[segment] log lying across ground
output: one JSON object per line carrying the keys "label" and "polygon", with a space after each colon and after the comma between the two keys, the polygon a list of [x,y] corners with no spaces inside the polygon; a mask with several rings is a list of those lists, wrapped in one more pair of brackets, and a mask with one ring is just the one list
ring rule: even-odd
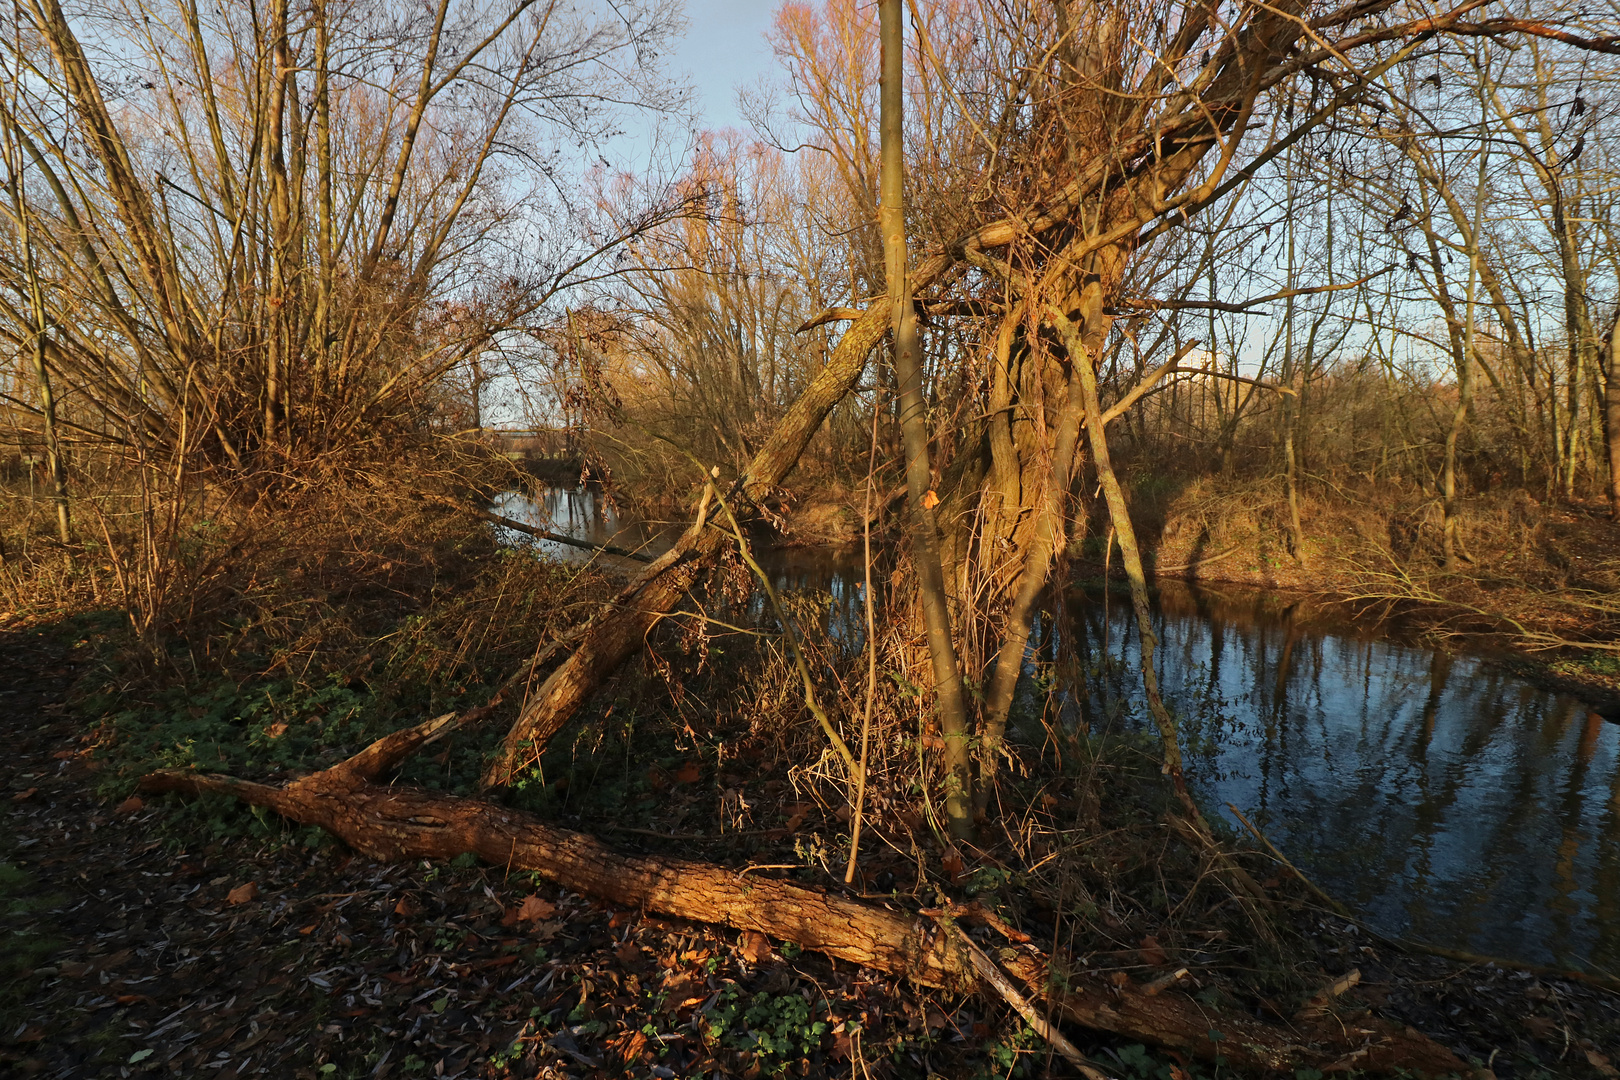
{"label": "log lying across ground", "polygon": [[[836,893],[691,860],[626,855],[594,838],[488,802],[372,782],[405,757],[455,727],[450,716],[387,737],[342,764],[279,787],[214,775],[169,771],[148,775],[140,784],[142,792],[221,793],[268,808],[299,824],[321,826],[366,856],[385,861],[424,858],[448,859],[470,852],[491,865],[538,872],[564,888],[661,915],[749,930],[924,985],[959,992],[990,991],[959,937],[923,915],[851,899]],[[1061,979],[1048,978],[1048,959],[1027,946],[995,957],[1010,977],[1052,1008],[1050,1014],[1081,1026],[1252,1070],[1283,1071],[1306,1067],[1384,1072],[1406,1070],[1435,1076],[1468,1071],[1455,1055],[1414,1030],[1370,1019],[1347,1022],[1328,1016],[1287,1029],[1238,1012],[1205,1006],[1172,990],[1157,994],[1071,970]]]}

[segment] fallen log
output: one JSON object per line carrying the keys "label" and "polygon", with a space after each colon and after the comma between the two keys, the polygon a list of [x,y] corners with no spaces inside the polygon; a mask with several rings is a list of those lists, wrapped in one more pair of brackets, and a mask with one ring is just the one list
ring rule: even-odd
{"label": "fallen log", "polygon": [[[470,852],[490,865],[538,872],[565,888],[652,913],[757,932],[875,970],[954,992],[985,991],[1005,996],[985,979],[959,934],[929,916],[852,899],[832,892],[693,860],[623,854],[597,839],[485,801],[372,782],[385,771],[456,725],[443,717],[384,738],[343,763],[280,787],[216,775],[171,770],[148,775],[138,785],[143,792],[220,793],[272,810],[296,823],[324,828],[362,854],[383,861],[453,858]],[[1331,1016],[1285,1029],[1237,1011],[1206,1006],[1174,991],[1151,994],[1133,984],[1119,986],[1070,964],[1055,978],[1048,959],[1028,945],[1000,951],[995,958],[1011,979],[1051,1005],[1051,1015],[1084,1027],[1249,1069],[1281,1072],[1302,1067],[1388,1072],[1402,1069],[1434,1075],[1467,1071],[1454,1054],[1412,1030],[1370,1019],[1346,1024]]]}

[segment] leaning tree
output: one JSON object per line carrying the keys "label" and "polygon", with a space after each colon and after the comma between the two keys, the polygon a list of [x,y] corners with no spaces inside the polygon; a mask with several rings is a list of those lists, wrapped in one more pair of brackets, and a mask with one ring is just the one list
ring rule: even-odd
{"label": "leaning tree", "polygon": [[[1522,17],[1474,0],[1440,13],[1400,0],[1331,3],[1182,0],[1048,4],[953,0],[907,4],[914,35],[903,41],[900,0],[870,8],[837,0],[820,10],[787,4],[779,17],[775,44],[791,68],[802,119],[850,189],[848,203],[871,211],[850,235],[873,302],[829,309],[805,325],[848,324],[825,366],[754,456],[706,488],[693,525],[598,617],[530,700],[485,776],[500,783],[538,753],[605,677],[637,649],[657,618],[681,604],[700,571],[727,543],[710,514],[716,500],[759,502],[784,481],[827,413],[856,386],[876,345],[892,335],[906,455],[914,564],[931,656],[952,830],[965,836],[989,797],[1038,601],[1072,532],[1071,481],[1089,452],[1128,577],[1142,640],[1142,677],[1162,741],[1165,769],[1190,813],[1174,723],[1156,691],[1145,574],[1124,494],[1110,462],[1107,425],[1171,374],[1191,341],[1103,402],[1097,372],[1112,348],[1152,335],[1139,313],[1168,298],[1137,295],[1147,267],[1185,254],[1185,225],[1237,193],[1274,161],[1351,104],[1378,98],[1381,76],[1451,36],[1539,39],[1568,49],[1620,52],[1620,37],[1593,32],[1574,9]],[[936,385],[948,385],[960,424],[925,416],[918,368],[927,353]],[[919,311],[934,324],[953,323],[952,349],[930,350],[916,339]],[[962,678],[982,675],[985,689],[975,716],[961,693]],[[914,107],[902,120],[902,85]],[[1217,298],[1227,308],[1252,298]]]}

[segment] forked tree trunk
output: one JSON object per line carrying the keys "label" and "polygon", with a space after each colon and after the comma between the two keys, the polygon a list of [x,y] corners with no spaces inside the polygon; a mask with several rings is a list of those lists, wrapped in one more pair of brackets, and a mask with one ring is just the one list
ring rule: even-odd
{"label": "forked tree trunk", "polygon": [[[983,745],[976,808],[981,811],[987,808],[999,763],[999,752],[1024,664],[1035,610],[1045,588],[1055,554],[1063,547],[1067,534],[1065,511],[1081,421],[1085,413],[1084,397],[1077,372],[1070,370],[1068,397],[1058,415],[1055,441],[1049,459],[1044,491],[1041,495],[1035,528],[1006,617],[1004,634],[984,707]],[[1071,357],[1071,364],[1082,362]]]}
{"label": "forked tree trunk", "polygon": [[[366,856],[380,860],[449,859],[470,852],[491,866],[538,872],[565,888],[656,914],[750,930],[924,985],[962,992],[982,989],[981,979],[957,937],[932,918],[780,880],[740,874],[731,868],[684,859],[625,855],[587,835],[554,827],[529,815],[482,801],[373,782],[399,762],[460,725],[449,715],[384,738],[346,762],[281,787],[179,771],[151,774],[141,781],[142,792],[219,793],[268,808],[297,823],[324,828]],[[1244,1013],[1202,1005],[1175,991],[1153,993],[1131,984],[1118,986],[1081,970],[1050,971],[1047,957],[1026,946],[1002,950],[999,959],[1011,978],[1053,1005],[1054,1015],[1088,1028],[1175,1049],[1240,1068],[1275,1070],[1354,1068],[1364,1071],[1420,1070],[1433,1075],[1463,1071],[1464,1065],[1447,1050],[1414,1031],[1370,1019],[1347,1023],[1331,1016],[1290,1030],[1258,1021]]]}

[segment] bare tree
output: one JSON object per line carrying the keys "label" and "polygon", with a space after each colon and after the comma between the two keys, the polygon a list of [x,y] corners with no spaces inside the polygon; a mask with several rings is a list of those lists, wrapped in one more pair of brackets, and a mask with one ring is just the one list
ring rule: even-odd
{"label": "bare tree", "polygon": [[598,234],[549,243],[545,234],[572,165],[551,143],[562,132],[587,143],[607,133],[616,99],[670,108],[677,98],[635,60],[673,27],[664,8],[622,4],[600,12],[548,0],[444,1],[408,12],[387,4],[200,7],[189,0],[137,0],[71,14],[56,0],[21,0],[12,11],[19,34],[4,47],[13,80],[0,116],[21,171],[20,213],[30,221],[49,333],[35,334],[26,281],[10,268],[0,291],[0,332],[16,343],[43,339],[46,365],[68,384],[86,419],[111,439],[169,449],[195,444],[200,460],[235,475],[266,477],[361,438],[422,425],[441,377],[525,322],[618,242],[668,213],[668,206],[644,209]]}

